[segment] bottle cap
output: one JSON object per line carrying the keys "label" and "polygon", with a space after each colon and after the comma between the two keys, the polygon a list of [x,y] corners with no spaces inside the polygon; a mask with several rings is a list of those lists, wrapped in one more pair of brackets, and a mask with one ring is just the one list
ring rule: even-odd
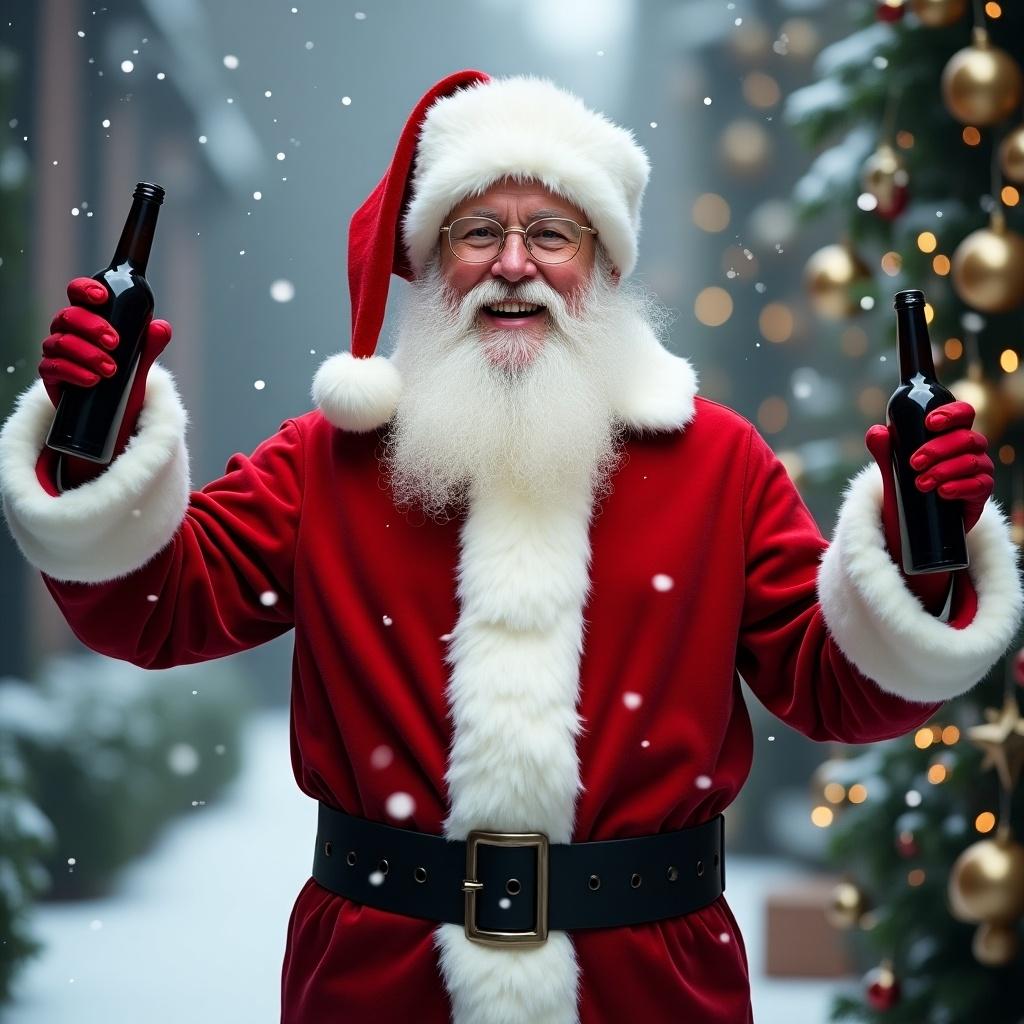
{"label": "bottle cap", "polygon": [[162,204],[165,194],[165,190],[158,184],[146,182],[138,182],[133,194],[133,198],[140,198],[154,201],[159,204]]}
{"label": "bottle cap", "polygon": [[898,309],[916,305],[925,305],[925,300],[923,291],[916,289],[910,289],[897,292],[894,297],[894,308]]}

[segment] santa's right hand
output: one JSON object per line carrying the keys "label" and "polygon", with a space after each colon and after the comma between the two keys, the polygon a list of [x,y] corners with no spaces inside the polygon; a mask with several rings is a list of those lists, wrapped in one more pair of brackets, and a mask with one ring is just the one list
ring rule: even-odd
{"label": "santa's right hand", "polygon": [[37,367],[51,401],[56,408],[64,384],[68,383],[82,387],[94,386],[101,378],[112,376],[117,367],[110,353],[119,342],[116,332],[107,320],[87,307],[104,304],[107,297],[107,289],[93,278],[83,277],[71,280],[67,287],[68,297],[74,305],[63,308],[55,316],[50,325],[50,333],[42,343],[43,357]]}

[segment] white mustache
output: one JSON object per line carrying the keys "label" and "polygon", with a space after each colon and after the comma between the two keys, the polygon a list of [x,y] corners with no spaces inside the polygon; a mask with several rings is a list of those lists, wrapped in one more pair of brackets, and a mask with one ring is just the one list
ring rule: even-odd
{"label": "white mustache", "polygon": [[451,325],[466,333],[473,328],[477,316],[481,309],[505,301],[528,303],[545,307],[555,329],[564,327],[571,317],[568,307],[563,297],[548,285],[538,281],[529,281],[512,287],[508,283],[493,279],[481,283],[461,298],[448,291],[448,308],[455,307]]}

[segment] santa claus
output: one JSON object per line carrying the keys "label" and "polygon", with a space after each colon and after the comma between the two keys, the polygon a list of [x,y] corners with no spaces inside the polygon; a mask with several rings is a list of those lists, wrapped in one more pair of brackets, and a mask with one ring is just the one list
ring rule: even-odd
{"label": "santa claus", "polygon": [[[352,220],[348,249],[354,323],[350,349],[325,361],[313,382],[313,404],[199,490],[190,488],[184,408],[170,374],[155,360],[172,335],[167,321],[153,321],[111,465],[59,461],[43,442],[63,385],[90,386],[108,371],[109,324],[91,310],[90,278],[75,279],[46,340],[39,374],[0,433],[0,483],[9,527],[77,635],[91,649],[153,669],[225,656],[294,629],[291,736],[295,780],[320,806],[312,874],[293,905],[282,975],[282,1020],[486,1024],[751,1021],[744,943],[724,894],[723,817],[751,768],[751,728],[739,681],[783,721],[813,739],[859,744],[905,734],[982,679],[1014,638],[1024,602],[1006,517],[992,497],[992,464],[967,403],[948,405],[922,455],[919,483],[963,504],[970,569],[910,578],[902,573],[886,427],[868,431],[871,461],[848,483],[831,543],[825,540],[780,462],[748,419],[698,394],[694,367],[663,345],[667,313],[631,281],[649,162],[632,135],[549,81],[463,71],[438,82],[412,111],[387,174]],[[392,272],[410,281],[390,358],[375,353]]]}

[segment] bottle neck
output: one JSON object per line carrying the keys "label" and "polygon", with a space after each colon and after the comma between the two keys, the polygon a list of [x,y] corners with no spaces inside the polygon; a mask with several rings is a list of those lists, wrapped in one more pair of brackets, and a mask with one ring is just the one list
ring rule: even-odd
{"label": "bottle neck", "polygon": [[146,270],[154,236],[160,204],[146,198],[136,197],[126,220],[110,266],[115,268],[129,262],[135,271],[144,276]]}
{"label": "bottle neck", "polygon": [[906,382],[919,374],[930,379],[935,379],[935,369],[923,303],[897,309],[897,331],[901,381]]}

